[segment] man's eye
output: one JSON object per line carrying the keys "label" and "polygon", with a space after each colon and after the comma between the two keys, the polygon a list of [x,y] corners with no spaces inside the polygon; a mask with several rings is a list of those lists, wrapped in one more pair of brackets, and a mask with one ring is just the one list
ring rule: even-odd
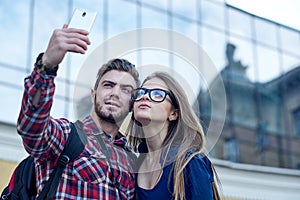
{"label": "man's eye", "polygon": [[104,86],[103,87],[107,88],[111,88],[113,85],[114,84],[106,83],[102,85]]}
{"label": "man's eye", "polygon": [[131,94],[132,90],[133,89],[125,87],[121,89],[123,90],[122,91],[126,94]]}

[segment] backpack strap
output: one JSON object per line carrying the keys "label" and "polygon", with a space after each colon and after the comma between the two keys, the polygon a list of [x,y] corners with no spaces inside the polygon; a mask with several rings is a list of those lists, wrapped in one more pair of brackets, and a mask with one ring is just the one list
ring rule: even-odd
{"label": "backpack strap", "polygon": [[[111,155],[108,150],[103,139],[101,135],[97,134],[98,135],[95,135],[99,145],[101,146],[101,149],[104,155],[105,155],[109,165],[109,168],[111,168],[112,177],[114,177],[114,170],[111,163],[110,159]],[[119,186],[119,182],[116,181],[114,184],[115,184],[118,194],[121,200],[123,199],[120,192]]]}
{"label": "backpack strap", "polygon": [[70,123],[71,127],[71,132],[68,138],[63,151],[59,158],[56,166],[50,177],[37,199],[50,199],[55,195],[58,186],[63,172],[68,163],[74,161],[75,158],[78,157],[83,150],[87,141],[86,135],[84,131],[83,130],[83,125],[81,121],[78,120],[74,123]]}
{"label": "backpack strap", "polygon": [[[34,168],[34,164],[33,157],[29,156],[23,160],[18,166],[15,170],[14,172],[7,188],[7,199],[16,200],[20,199],[20,196],[25,193],[26,195],[24,196],[30,195],[32,194],[27,194],[33,192],[33,193],[36,191],[31,191],[30,188],[32,185],[35,189],[35,181]],[[9,188],[11,184],[13,184],[13,188],[11,192],[9,194]],[[6,198],[1,195],[2,199]],[[29,187],[29,188],[23,188],[25,187]],[[26,176],[23,175],[26,173]]]}
{"label": "backpack strap", "polygon": [[[99,144],[104,155],[105,155],[108,162],[110,168],[111,168],[112,175],[114,178],[114,170],[111,163],[110,159],[111,155],[107,148],[105,143],[104,140],[101,135],[98,134],[94,136],[96,137],[98,144]],[[114,183],[118,193],[121,200],[123,199],[122,195],[121,194],[119,181],[118,183],[117,181]],[[129,160],[134,159],[132,152],[128,151],[130,150],[125,148],[127,155],[129,155]]]}

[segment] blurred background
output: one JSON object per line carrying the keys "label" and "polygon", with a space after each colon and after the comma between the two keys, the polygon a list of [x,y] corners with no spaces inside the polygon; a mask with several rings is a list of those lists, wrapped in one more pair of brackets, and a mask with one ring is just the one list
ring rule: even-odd
{"label": "blurred background", "polygon": [[[1,46],[0,65],[0,190],[6,185],[15,166],[27,155],[15,127],[20,108],[23,91],[23,80],[31,71],[37,55],[45,50],[53,30],[59,28],[69,21],[75,8],[81,8],[99,13],[90,34],[91,45],[86,55],[67,54],[60,67],[56,81],[56,92],[51,115],[55,117],[62,117],[74,120],[89,113],[90,105],[88,94],[76,89],[81,88],[90,89],[90,85],[79,81],[86,58],[101,46],[104,53],[107,48],[120,48],[116,46],[110,47],[104,46],[115,38],[128,32],[136,31],[138,38],[143,38],[143,29],[148,28],[168,31],[170,49],[177,41],[172,40],[174,32],[199,45],[213,64],[213,68],[218,72],[212,80],[207,81],[199,66],[195,66],[180,55],[156,48],[128,50],[120,55],[134,63],[141,71],[153,64],[166,66],[180,74],[194,95],[192,103],[207,133],[208,143],[212,140],[209,154],[215,164],[222,183],[221,192],[224,199],[300,199],[300,45],[300,34],[299,27],[284,23],[279,19],[272,19],[264,14],[263,6],[271,7],[275,5],[254,3],[241,7],[233,1],[215,0],[142,0],[91,0],[87,1],[73,0],[62,0],[58,1],[48,0],[0,0],[0,42]],[[221,127],[221,131],[213,128],[209,130],[210,126]],[[300,8],[299,2],[293,1],[296,7]],[[93,80],[97,74],[88,74]],[[104,64],[99,61],[96,68]],[[262,14],[255,13],[256,8]],[[153,37],[153,41],[162,39]],[[127,42],[120,40],[120,45]],[[275,4],[278,1],[267,1]],[[221,95],[224,89],[225,95]]]}

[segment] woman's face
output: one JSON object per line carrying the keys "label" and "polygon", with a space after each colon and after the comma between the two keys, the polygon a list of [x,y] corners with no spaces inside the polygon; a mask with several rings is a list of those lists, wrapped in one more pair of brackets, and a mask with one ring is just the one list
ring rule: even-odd
{"label": "woman's face", "polygon": [[[170,120],[174,120],[174,116],[173,115],[175,111],[171,103],[170,95],[166,95],[166,98],[161,102],[156,102],[152,100],[149,96],[149,90],[148,90],[142,95],[140,100],[134,102],[133,108],[135,120],[136,120],[142,124],[143,126],[151,124],[164,123]],[[144,83],[141,88],[150,89],[161,89],[167,91],[169,91],[167,86],[166,85],[161,79],[157,78],[152,78]],[[154,90],[153,92],[153,96],[152,97],[156,94]],[[163,92],[162,92],[163,95],[165,93]],[[157,93],[158,96],[160,93]]]}

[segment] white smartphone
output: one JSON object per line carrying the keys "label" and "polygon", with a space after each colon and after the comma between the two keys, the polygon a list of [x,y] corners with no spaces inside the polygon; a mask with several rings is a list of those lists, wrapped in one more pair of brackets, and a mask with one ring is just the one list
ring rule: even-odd
{"label": "white smartphone", "polygon": [[76,8],[74,11],[68,26],[70,28],[75,28],[87,30],[89,33],[93,25],[96,18],[97,12],[90,11],[82,9],[80,9]]}

